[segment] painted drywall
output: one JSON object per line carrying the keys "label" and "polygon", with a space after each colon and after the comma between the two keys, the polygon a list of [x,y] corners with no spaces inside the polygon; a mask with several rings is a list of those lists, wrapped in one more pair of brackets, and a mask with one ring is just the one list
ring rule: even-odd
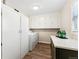
{"label": "painted drywall", "polygon": [[74,1],[70,0],[67,0],[67,2],[63,9],[62,10],[61,15],[62,13],[62,19],[61,23],[62,21],[61,25],[62,24],[61,28],[66,30],[67,34],[67,36],[68,36],[73,39],[78,39],[77,36],[78,38],[77,34],[78,36],[77,32],[73,32],[72,29],[72,2]]}
{"label": "painted drywall", "polygon": [[44,28],[42,29],[37,29],[39,30],[35,29],[31,31],[38,32],[39,34],[39,42],[48,43],[50,43],[50,36],[52,35],[56,35],[56,31],[57,33],[58,29],[57,30],[55,29],[43,29],[46,28],[60,28],[61,26],[60,25],[61,21],[59,20],[61,20],[60,15],[61,17],[60,12],[55,12],[57,13],[46,14],[33,16],[30,16],[30,20],[29,18],[30,22],[29,20],[30,24],[29,22],[30,28]]}
{"label": "painted drywall", "polygon": [[43,29],[45,30],[41,29],[37,30],[38,29],[31,30],[34,32],[38,32],[39,34],[39,42],[45,43],[49,44],[50,42],[50,36],[52,35],[56,35],[56,34],[58,30],[59,29],[50,30],[52,29],[47,30]]}

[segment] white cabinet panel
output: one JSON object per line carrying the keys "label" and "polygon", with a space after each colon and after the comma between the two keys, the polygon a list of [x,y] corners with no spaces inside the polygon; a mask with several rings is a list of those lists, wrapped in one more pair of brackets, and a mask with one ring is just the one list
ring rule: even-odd
{"label": "white cabinet panel", "polygon": [[21,32],[22,30],[21,37],[21,59],[22,59],[29,50],[29,44],[28,46],[29,42],[28,38],[29,40],[28,35],[28,28],[29,30],[28,23],[28,17],[27,17],[22,14],[20,15],[21,17]]}
{"label": "white cabinet panel", "polygon": [[28,38],[28,34],[29,26],[28,28],[29,24],[28,25],[29,21],[28,23],[28,17],[27,17],[22,14],[17,12],[13,9],[2,4],[2,45],[3,43],[2,50],[2,59],[20,59],[21,58],[22,59],[29,50],[29,46],[28,48],[29,44],[28,46],[29,43],[28,40],[29,42]]}
{"label": "white cabinet panel", "polygon": [[60,28],[60,13],[55,13],[53,14],[43,15],[31,16],[30,17],[30,28]]}
{"label": "white cabinet panel", "polygon": [[2,59],[20,59],[20,38],[19,29],[20,25],[19,27],[20,23],[20,18],[17,12],[15,11],[11,8],[4,5],[2,5],[2,45],[3,43],[2,48]]}

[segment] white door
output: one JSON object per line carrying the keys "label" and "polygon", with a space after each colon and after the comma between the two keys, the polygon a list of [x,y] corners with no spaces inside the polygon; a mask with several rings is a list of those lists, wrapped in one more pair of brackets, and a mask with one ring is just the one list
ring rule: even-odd
{"label": "white door", "polygon": [[16,11],[15,11],[11,8],[4,5],[2,5],[2,45],[3,43],[2,48],[2,59],[20,59],[20,37],[18,36],[20,36],[19,32],[20,22],[20,17]]}
{"label": "white door", "polygon": [[21,31],[22,29],[21,38],[21,59],[25,56],[25,53],[26,55],[29,50],[29,46],[28,43],[29,45],[28,34],[28,28],[29,30],[28,25],[28,17],[27,17],[22,14],[21,15]]}

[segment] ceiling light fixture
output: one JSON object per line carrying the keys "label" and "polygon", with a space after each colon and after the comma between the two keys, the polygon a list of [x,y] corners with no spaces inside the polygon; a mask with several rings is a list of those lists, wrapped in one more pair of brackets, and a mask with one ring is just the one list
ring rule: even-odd
{"label": "ceiling light fixture", "polygon": [[33,10],[38,10],[39,8],[39,6],[33,6]]}

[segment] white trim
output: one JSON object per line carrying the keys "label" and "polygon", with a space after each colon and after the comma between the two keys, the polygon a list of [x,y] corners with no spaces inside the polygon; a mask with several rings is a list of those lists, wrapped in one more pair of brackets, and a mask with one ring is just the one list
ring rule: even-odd
{"label": "white trim", "polygon": [[40,41],[38,42],[41,43],[50,44],[50,42]]}

